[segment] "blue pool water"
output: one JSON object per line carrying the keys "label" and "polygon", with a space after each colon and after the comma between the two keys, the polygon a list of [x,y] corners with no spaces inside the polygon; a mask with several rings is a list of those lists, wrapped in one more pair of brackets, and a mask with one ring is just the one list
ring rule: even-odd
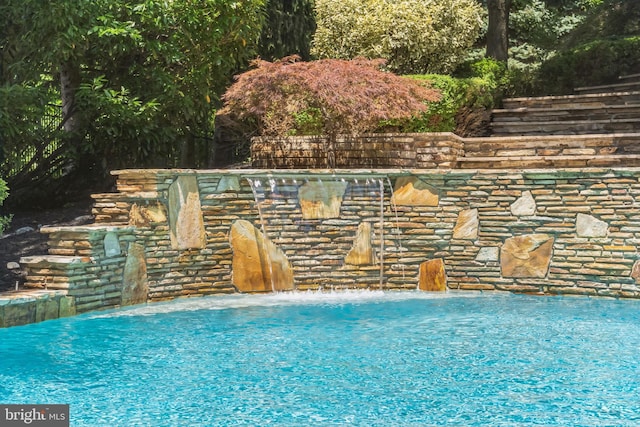
{"label": "blue pool water", "polygon": [[241,425],[264,426],[547,426],[631,426],[640,424],[640,302],[581,298],[537,297],[494,294],[447,294],[439,297],[420,293],[347,292],[336,294],[242,295],[183,300],[81,316],[0,330],[0,403],[70,403],[71,426],[208,426]]}

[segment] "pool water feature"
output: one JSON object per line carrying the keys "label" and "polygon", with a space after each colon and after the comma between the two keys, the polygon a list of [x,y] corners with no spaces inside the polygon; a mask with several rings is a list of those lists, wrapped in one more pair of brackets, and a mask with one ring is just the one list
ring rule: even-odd
{"label": "pool water feature", "polygon": [[301,292],[255,295],[235,295],[179,300],[91,314],[0,330],[0,403],[69,403],[72,426],[187,426],[238,425],[316,426],[565,425],[637,425],[640,421],[640,368],[637,363],[637,350],[640,346],[640,310],[637,302],[587,298],[468,293],[429,294],[414,292],[351,291],[336,293]]}
{"label": "pool water feature", "polygon": [[[376,286],[380,289],[385,288],[385,256],[389,250],[398,252],[398,232],[393,242],[393,227],[398,221],[389,215],[391,197],[385,197],[386,176],[370,174],[362,175],[341,175],[311,176],[270,173],[264,176],[256,175],[247,178],[253,193],[260,223],[260,230],[266,238],[261,240],[263,253],[267,259],[273,251],[265,247],[265,242],[271,241],[292,264],[297,282],[319,288]],[[358,280],[348,276],[356,270],[374,271],[378,274],[360,274]],[[267,276],[273,278],[273,263],[266,259]],[[394,244],[391,249],[384,248],[387,239]],[[276,284],[271,283],[271,290],[278,291]],[[342,275],[342,281],[333,279]],[[389,186],[388,191],[394,190]]]}

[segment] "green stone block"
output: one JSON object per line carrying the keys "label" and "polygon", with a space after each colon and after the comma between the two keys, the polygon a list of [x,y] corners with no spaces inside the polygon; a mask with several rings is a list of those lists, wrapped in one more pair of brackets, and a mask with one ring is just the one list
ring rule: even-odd
{"label": "green stone block", "polygon": [[59,317],[59,304],[58,302],[59,298],[52,298],[48,296],[44,296],[36,301],[36,312],[35,321],[39,322],[47,320],[55,319]]}
{"label": "green stone block", "polygon": [[75,298],[70,296],[61,296],[59,302],[59,316],[60,318],[64,317],[68,317],[72,316],[76,314]]}
{"label": "green stone block", "polygon": [[7,305],[4,308],[4,326],[7,327],[23,325],[35,323],[36,317],[36,300],[21,300]]}

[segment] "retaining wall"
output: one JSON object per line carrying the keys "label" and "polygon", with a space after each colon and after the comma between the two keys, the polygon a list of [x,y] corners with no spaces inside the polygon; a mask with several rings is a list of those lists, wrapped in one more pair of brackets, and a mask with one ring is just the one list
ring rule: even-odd
{"label": "retaining wall", "polygon": [[[88,228],[52,228],[51,255],[22,259],[28,270],[28,285],[64,293],[75,305],[69,313],[172,298],[268,289],[271,276],[284,283],[279,289],[379,288],[390,289],[427,289],[443,277],[439,269],[429,274],[431,262],[441,262],[449,289],[505,291],[640,298],[638,252],[640,241],[640,169],[589,169],[553,170],[373,170],[343,171],[185,170],[116,170],[118,193],[94,195],[96,223]],[[244,241],[264,233],[274,246],[268,250],[262,240]],[[240,221],[251,226],[234,237]],[[0,325],[17,324],[6,320]]]}

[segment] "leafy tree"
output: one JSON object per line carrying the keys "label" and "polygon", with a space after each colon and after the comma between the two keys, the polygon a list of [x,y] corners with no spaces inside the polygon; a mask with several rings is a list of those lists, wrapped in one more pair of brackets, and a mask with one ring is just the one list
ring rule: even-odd
{"label": "leafy tree", "polygon": [[[261,27],[263,0],[225,1],[212,0],[159,2],[154,0],[63,0],[52,2],[36,0],[4,0],[0,5],[0,37],[2,72],[0,84],[7,90],[40,93],[26,105],[11,109],[14,121],[21,122],[22,109],[42,115],[52,99],[42,100],[53,93],[58,97],[57,106],[62,113],[63,138],[56,149],[75,169],[83,165],[94,175],[116,167],[175,166],[205,166],[211,148],[205,143],[211,132],[215,106],[230,79],[255,53]],[[18,152],[24,142],[15,133],[2,128],[0,137],[12,151]],[[49,166],[41,160],[29,167]],[[6,89],[16,85],[22,89]]]}
{"label": "leafy tree", "polygon": [[488,24],[486,37],[484,40],[486,48],[486,56],[505,62],[509,60],[510,66],[518,68],[535,68],[543,61],[553,55],[563,42],[563,38],[581,23],[589,11],[600,4],[603,0],[482,0],[488,11]]}
{"label": "leafy tree", "polygon": [[313,6],[313,0],[268,0],[266,7],[266,19],[262,29],[258,52],[261,58],[270,61],[292,55],[298,55],[304,60],[310,60],[310,47],[311,39],[316,28]]}
{"label": "leafy tree", "polygon": [[437,91],[426,87],[411,79],[397,76],[380,70],[383,61],[359,59],[350,61],[329,59],[301,63],[294,57],[272,63],[260,60],[254,62],[255,68],[238,76],[236,81],[223,96],[224,108],[219,112],[254,125],[260,135],[279,136],[305,134],[324,134],[333,139],[339,134],[354,134],[378,131],[385,120],[409,120],[413,115],[427,110],[425,102],[440,99]]}
{"label": "leafy tree", "polygon": [[640,73],[640,4],[634,0],[608,0],[589,13],[584,22],[568,35],[567,39],[557,54],[544,62],[540,68],[539,76],[538,91],[553,94],[562,94],[571,93],[574,87],[612,83],[616,82],[620,75]]}
{"label": "leafy tree", "polygon": [[313,42],[312,53],[320,58],[352,59],[358,57],[387,59],[387,68],[401,74],[438,73],[446,73],[452,70],[463,60],[467,50],[478,37],[482,21],[482,9],[476,0],[316,0],[315,4],[317,27]]}

